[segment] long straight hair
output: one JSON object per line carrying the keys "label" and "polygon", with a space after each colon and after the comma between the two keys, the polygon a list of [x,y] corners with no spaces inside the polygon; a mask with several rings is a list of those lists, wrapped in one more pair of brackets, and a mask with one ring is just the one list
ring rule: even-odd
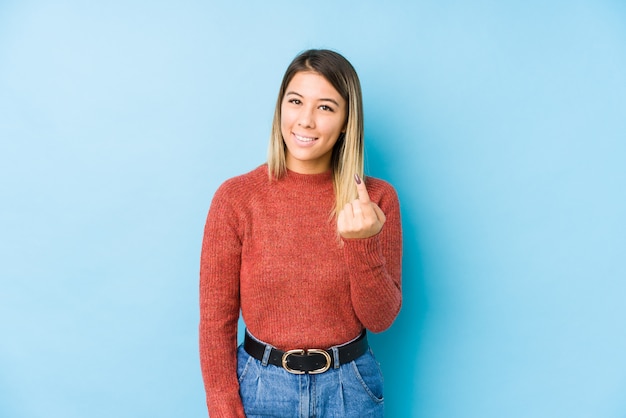
{"label": "long straight hair", "polygon": [[336,202],[331,215],[337,215],[345,204],[355,199],[357,195],[354,179],[355,173],[364,179],[364,143],[363,112],[361,86],[357,73],[348,60],[338,53],[330,50],[320,49],[311,49],[301,53],[291,62],[285,73],[280,87],[275,109],[268,151],[268,164],[270,179],[278,179],[286,175],[286,146],[281,131],[281,107],[288,84],[298,72],[315,72],[324,77],[337,91],[348,104],[345,134],[341,134],[333,148],[331,159],[331,166]]}

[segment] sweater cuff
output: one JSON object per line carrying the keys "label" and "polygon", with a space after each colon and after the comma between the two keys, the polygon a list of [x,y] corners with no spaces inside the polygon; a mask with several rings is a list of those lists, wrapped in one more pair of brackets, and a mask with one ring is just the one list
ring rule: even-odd
{"label": "sweater cuff", "polygon": [[207,403],[208,405],[209,416],[212,418],[245,418],[243,407],[239,393],[237,391],[233,393],[223,393],[218,396],[214,396],[210,398]]}
{"label": "sweater cuff", "polygon": [[382,252],[382,247],[380,241],[380,233],[369,238],[355,239],[343,239],[344,243],[344,250],[349,257],[359,261],[359,263],[363,263],[368,268],[380,266],[386,262]]}

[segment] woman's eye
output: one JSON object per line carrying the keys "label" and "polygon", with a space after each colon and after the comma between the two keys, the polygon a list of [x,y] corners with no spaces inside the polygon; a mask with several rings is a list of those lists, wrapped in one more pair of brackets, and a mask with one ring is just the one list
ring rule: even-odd
{"label": "woman's eye", "polygon": [[320,108],[321,110],[328,111],[332,112],[333,110],[332,108],[326,105],[321,105]]}
{"label": "woman's eye", "polygon": [[298,105],[302,103],[301,102],[299,99],[290,99],[289,102],[290,103]]}

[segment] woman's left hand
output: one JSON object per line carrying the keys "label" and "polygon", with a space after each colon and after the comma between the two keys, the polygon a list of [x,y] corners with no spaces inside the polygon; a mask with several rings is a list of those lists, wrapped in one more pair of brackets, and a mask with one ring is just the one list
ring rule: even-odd
{"label": "woman's left hand", "polygon": [[337,216],[337,225],[339,234],[344,238],[351,239],[367,238],[378,234],[381,230],[386,220],[385,215],[376,203],[372,202],[369,197],[365,184],[356,174],[355,176],[358,198],[351,202],[346,204]]}

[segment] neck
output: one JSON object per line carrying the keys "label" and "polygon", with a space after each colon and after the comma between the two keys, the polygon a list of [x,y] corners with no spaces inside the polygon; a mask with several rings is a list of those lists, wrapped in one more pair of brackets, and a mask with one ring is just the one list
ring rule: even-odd
{"label": "neck", "polygon": [[287,169],[293,172],[301,174],[319,174],[327,172],[331,169],[330,159],[321,161],[301,161],[295,160],[287,155],[286,161],[286,165]]}

